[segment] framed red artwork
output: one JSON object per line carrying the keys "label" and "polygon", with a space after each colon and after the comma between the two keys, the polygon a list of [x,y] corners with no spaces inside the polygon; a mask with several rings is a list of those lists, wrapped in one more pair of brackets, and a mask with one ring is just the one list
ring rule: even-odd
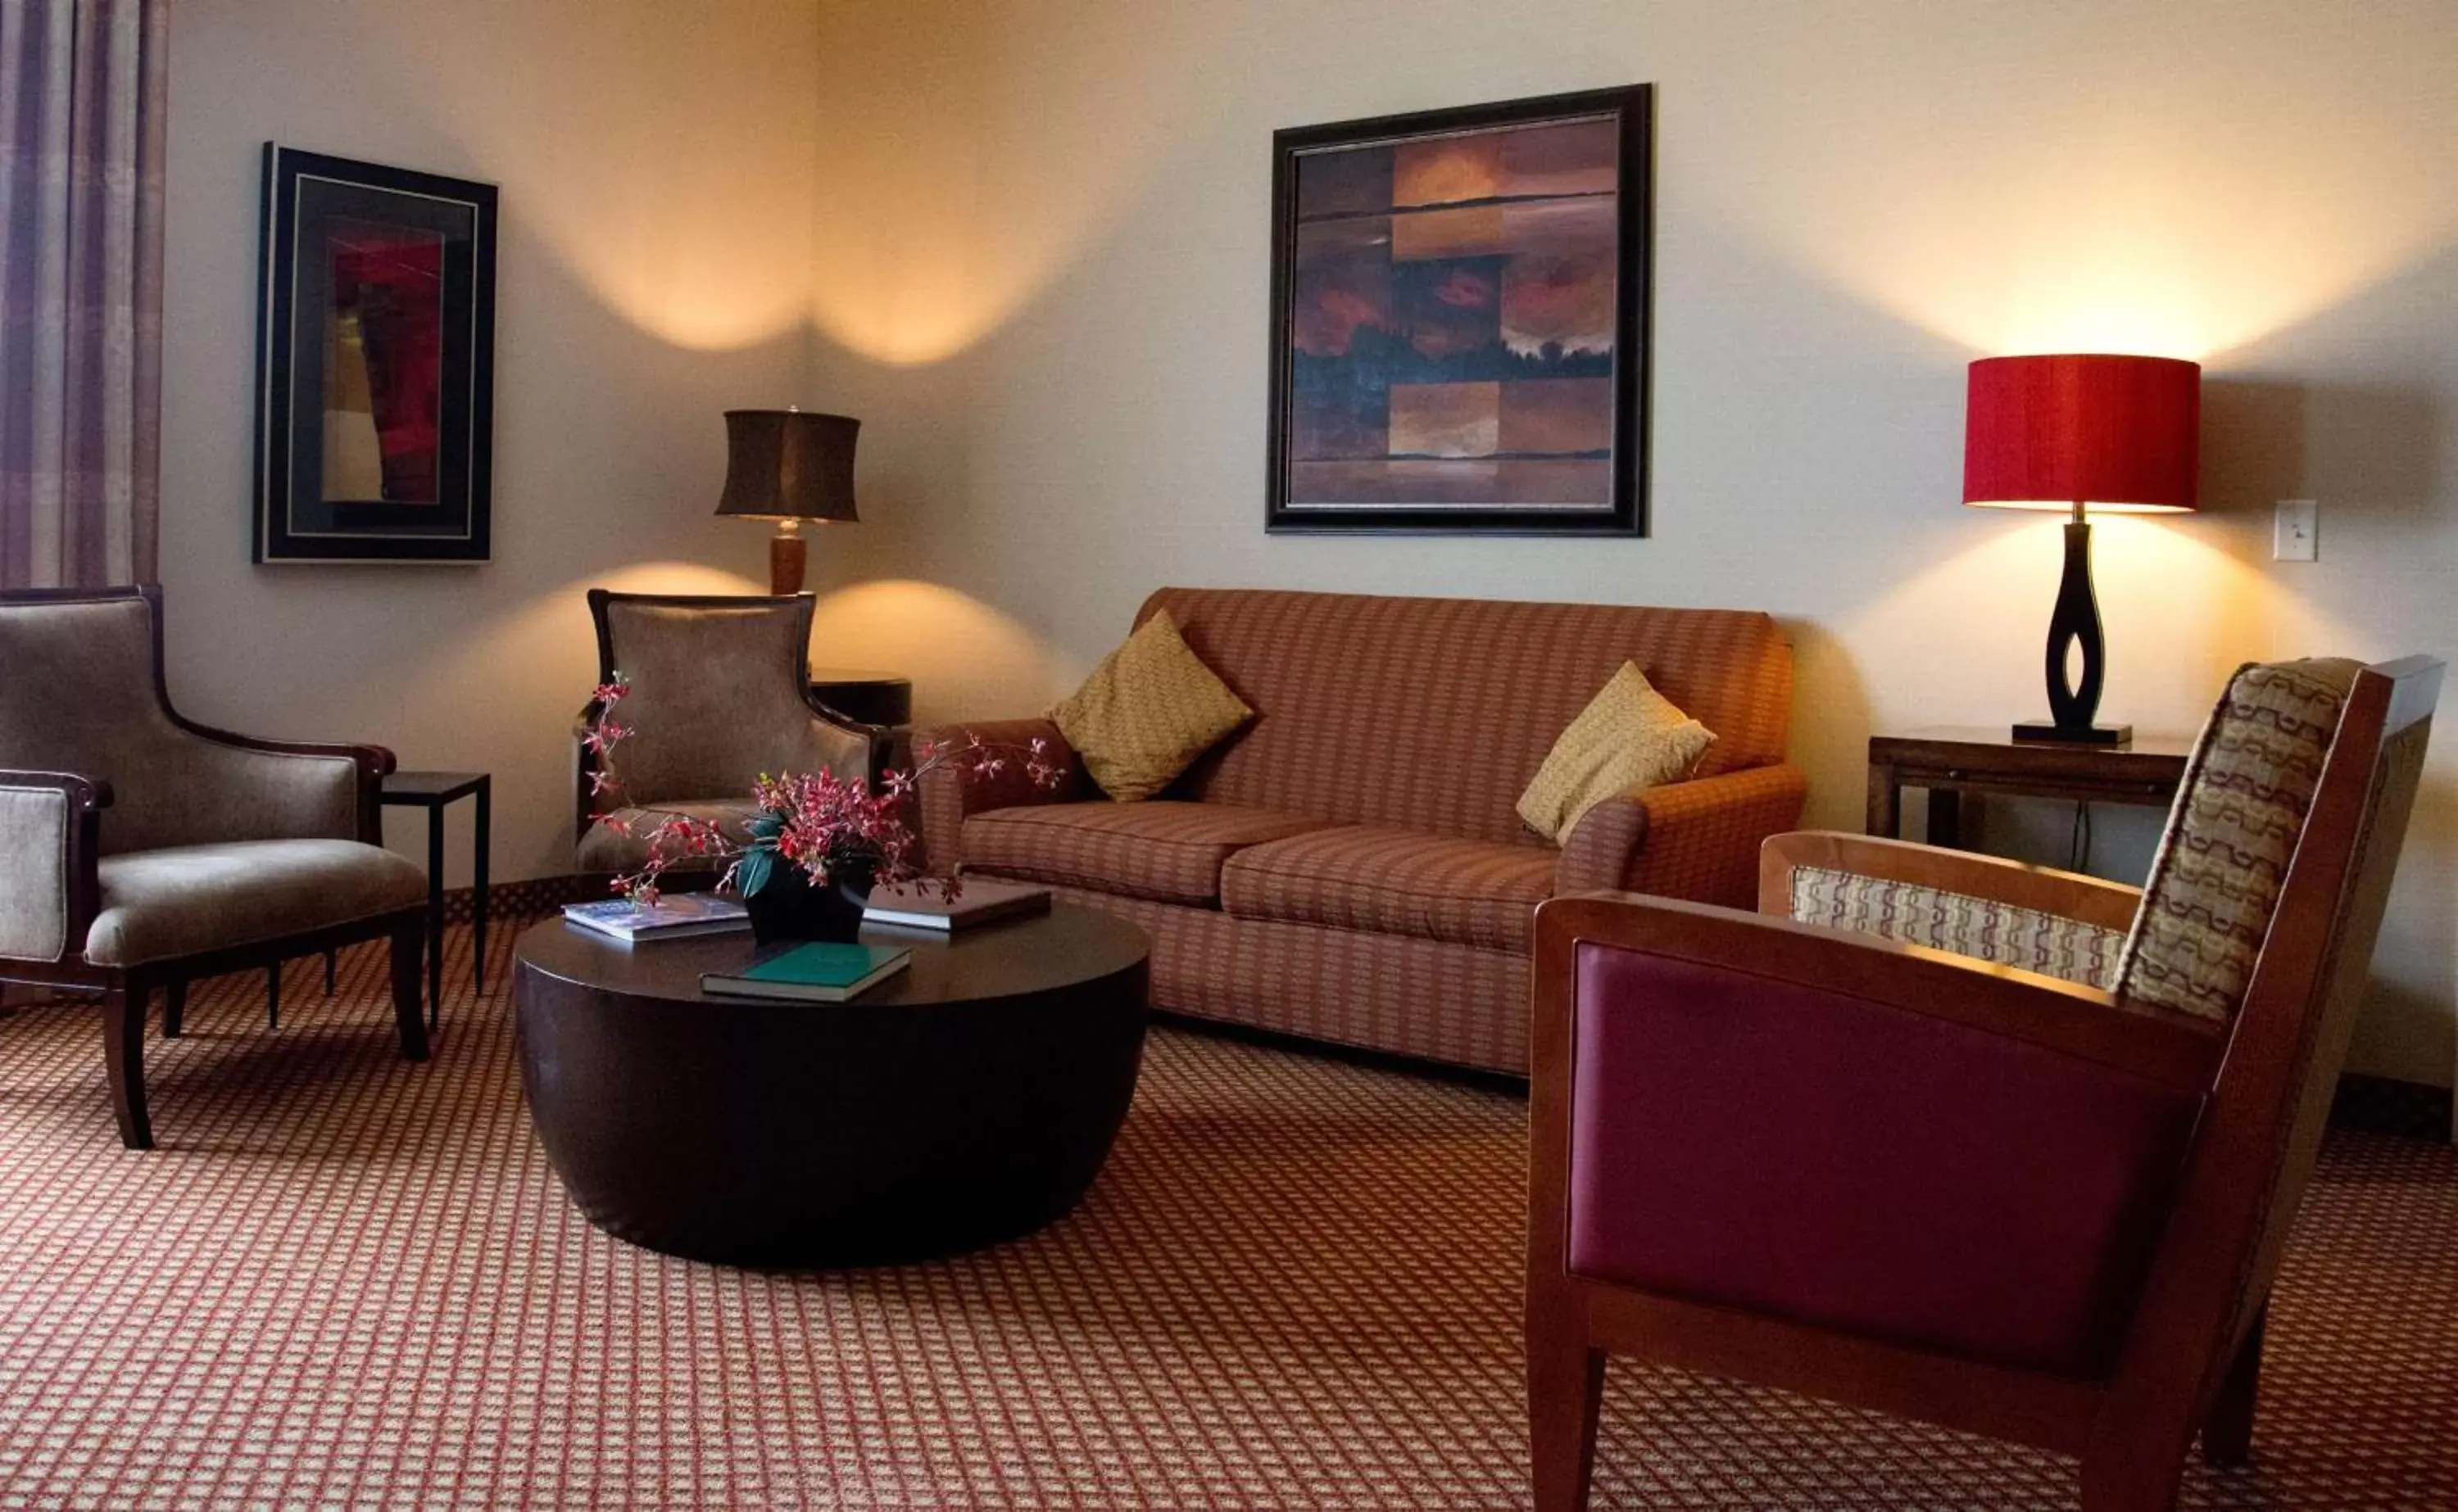
{"label": "framed red artwork", "polygon": [[265,144],[263,241],[258,382],[256,562],[484,562],[490,556],[491,384],[497,190],[494,186]]}

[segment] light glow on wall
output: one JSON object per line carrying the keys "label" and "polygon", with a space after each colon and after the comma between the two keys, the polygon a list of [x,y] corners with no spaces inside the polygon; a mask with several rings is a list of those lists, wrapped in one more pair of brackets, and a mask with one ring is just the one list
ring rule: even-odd
{"label": "light glow on wall", "polygon": [[[975,0],[910,0],[902,5],[823,7],[822,51],[833,127],[817,158],[820,212],[807,286],[810,320],[826,338],[860,356],[896,367],[938,362],[978,344],[1009,322],[1111,234],[1153,175],[1192,93],[1179,81],[1210,56],[1203,38],[1225,22],[1201,6],[1171,9],[1172,49],[1151,47],[1148,10],[1120,10],[1106,26],[1071,13],[1064,48],[1052,47],[1052,19],[1025,7],[981,5]],[[1028,93],[1017,92],[1014,60],[1029,55],[1052,76]],[[1038,148],[1026,155],[1006,151],[1009,139],[1028,132]],[[1163,124],[1122,131],[1127,118]]]}
{"label": "light glow on wall", "polygon": [[[2178,516],[2092,516],[2093,581],[2106,636],[2108,670],[2102,719],[2135,722],[2150,735],[2190,735],[2232,670],[2245,661],[2312,655],[2371,656],[2385,653],[2356,629],[2324,613],[2213,541],[2209,523],[2188,524]],[[1925,681],[1941,688],[2003,690],[2008,720],[2046,716],[2042,653],[2062,568],[2062,522],[2052,517],[1977,513],[1956,531],[1969,543],[1887,584],[1865,601],[1833,618],[1836,636],[1846,644],[1922,648]]]}
{"label": "light glow on wall", "polygon": [[1059,662],[1047,639],[1014,618],[948,586],[913,579],[878,579],[822,594],[815,618],[811,653],[813,667],[892,671],[913,681],[917,720],[946,717],[1012,717],[1039,714],[1059,673]]}

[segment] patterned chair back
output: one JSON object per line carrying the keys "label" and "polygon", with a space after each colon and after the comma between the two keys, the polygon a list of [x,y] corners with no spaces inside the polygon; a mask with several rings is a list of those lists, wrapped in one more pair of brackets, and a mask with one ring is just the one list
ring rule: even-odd
{"label": "patterned chair back", "polygon": [[2128,928],[1902,880],[1803,865],[1790,873],[1789,915],[1802,922],[1928,946],[2107,989],[2132,1000],[2227,1024],[2242,1003],[2361,665],[2344,659],[2242,666],[2230,679],[2193,750],[2138,908]]}
{"label": "patterned chair back", "polygon": [[2134,924],[2117,963],[2115,989],[2122,997],[2225,1023],[2235,1015],[2244,996],[2361,664],[2349,659],[2321,659],[2243,666],[2233,675],[2193,749]]}

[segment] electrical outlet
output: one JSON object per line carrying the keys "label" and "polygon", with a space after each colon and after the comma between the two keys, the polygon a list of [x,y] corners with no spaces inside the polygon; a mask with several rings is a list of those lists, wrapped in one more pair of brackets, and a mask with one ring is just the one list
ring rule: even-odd
{"label": "electrical outlet", "polygon": [[2311,500],[2281,500],[2276,507],[2274,548],[2274,560],[2285,562],[2314,562],[2318,560],[2318,502]]}

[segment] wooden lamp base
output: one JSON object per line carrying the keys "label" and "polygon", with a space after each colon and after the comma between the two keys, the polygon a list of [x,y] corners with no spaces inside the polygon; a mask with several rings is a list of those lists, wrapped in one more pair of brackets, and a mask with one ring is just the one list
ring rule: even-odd
{"label": "wooden lamp base", "polygon": [[771,593],[787,597],[802,591],[805,574],[807,545],[796,528],[798,522],[788,521],[781,525],[780,532],[770,542]]}

